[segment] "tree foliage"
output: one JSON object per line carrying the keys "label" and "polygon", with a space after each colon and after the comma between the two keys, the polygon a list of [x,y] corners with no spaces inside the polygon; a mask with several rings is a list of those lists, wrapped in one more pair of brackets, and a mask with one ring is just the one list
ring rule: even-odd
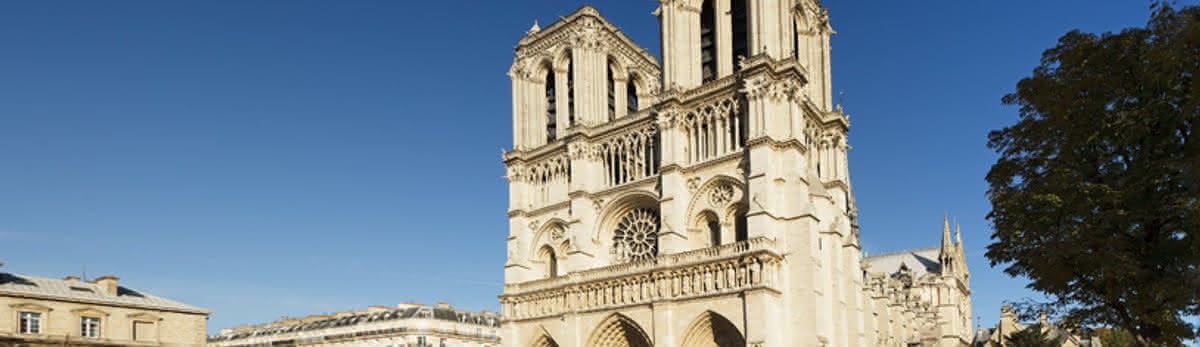
{"label": "tree foliage", "polygon": [[1193,79],[1200,67],[1200,7],[1177,9],[1159,4],[1146,27],[1099,35],[1072,31],[1059,38],[1057,46],[1044,52],[1040,66],[1017,84],[1017,91],[1002,98],[1005,104],[1020,106],[1018,123],[990,133],[988,146],[1000,155],[987,176],[992,209],[988,216],[996,228],[986,254],[993,266],[1002,265],[1007,275],[1028,277],[1030,288],[1048,295],[1070,323],[1115,326],[1131,333],[1140,345],[1172,345],[1197,336],[1196,327],[1183,318],[1200,314],[1200,144],[1195,127],[1200,120],[1200,91]]}
{"label": "tree foliage", "polygon": [[[1055,338],[1051,337],[1048,331],[1044,331],[1040,325],[1031,325],[1025,329],[1014,332],[1004,337],[1004,346],[1025,347],[1061,347],[1063,339],[1062,337]],[[993,343],[990,345],[999,347],[999,344]]]}

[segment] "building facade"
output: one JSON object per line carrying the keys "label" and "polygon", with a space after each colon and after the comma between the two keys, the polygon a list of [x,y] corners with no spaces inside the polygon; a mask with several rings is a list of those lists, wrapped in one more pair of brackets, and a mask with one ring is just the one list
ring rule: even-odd
{"label": "building facade", "polygon": [[201,346],[205,344],[206,325],[209,312],[203,309],[176,302],[118,285],[118,277],[104,276],[91,281],[84,281],[73,275],[60,280],[0,272],[0,346]]}
{"label": "building facade", "polygon": [[816,0],[659,0],[662,63],[587,5],[543,29],[536,24],[518,42],[509,75],[512,83],[513,150],[503,154],[509,185],[509,229],[502,305],[504,345],[515,346],[966,346],[971,342],[969,279],[959,242],[950,241],[947,222],[938,252],[862,260],[856,209],[847,166],[849,118],[832,101],[830,66],[830,28],[827,12]]}
{"label": "building facade", "polygon": [[1044,312],[1040,316],[1039,322],[1032,324],[1021,324],[1018,315],[1006,305],[1001,308],[1001,318],[993,328],[982,328],[978,330],[972,347],[1019,347],[1009,342],[1008,338],[1013,334],[1028,329],[1038,329],[1049,338],[1059,341],[1062,347],[1103,347],[1100,337],[1083,334],[1065,329],[1058,324],[1053,323],[1048,320]]}
{"label": "building facade", "polygon": [[338,347],[342,346],[419,347],[498,347],[500,343],[498,315],[487,311],[479,312],[462,311],[444,303],[434,306],[405,303],[394,307],[374,306],[362,311],[352,311],[285,319],[275,322],[221,330],[220,334],[209,338],[208,347],[286,346],[323,346]]}

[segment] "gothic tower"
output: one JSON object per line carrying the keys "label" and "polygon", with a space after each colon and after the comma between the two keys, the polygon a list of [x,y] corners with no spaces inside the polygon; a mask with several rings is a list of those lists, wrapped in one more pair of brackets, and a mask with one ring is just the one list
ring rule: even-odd
{"label": "gothic tower", "polygon": [[503,154],[510,190],[508,249],[502,303],[504,344],[512,346],[866,346],[894,329],[878,324],[878,305],[866,287],[847,161],[849,118],[831,103],[829,38],[833,34],[826,12],[816,0],[662,0],[655,13],[661,25],[662,64],[587,5],[543,29],[535,24],[518,43],[509,75],[512,81],[513,150]]}

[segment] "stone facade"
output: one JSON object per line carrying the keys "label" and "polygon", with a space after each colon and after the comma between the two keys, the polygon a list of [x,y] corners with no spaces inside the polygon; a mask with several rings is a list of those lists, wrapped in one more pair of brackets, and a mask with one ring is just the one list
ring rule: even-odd
{"label": "stone facade", "polygon": [[209,312],[203,309],[160,298],[119,285],[116,276],[104,276],[91,281],[83,281],[73,275],[60,280],[0,272],[0,346],[201,346],[205,343],[206,325]]}
{"label": "stone facade", "polygon": [[999,322],[992,328],[979,329],[972,347],[1019,347],[1008,343],[1007,339],[1011,334],[1028,329],[1039,329],[1049,337],[1053,339],[1060,339],[1062,347],[1102,347],[1102,343],[1099,337],[1082,334],[1062,328],[1058,325],[1049,321],[1043,311],[1037,323],[1028,325],[1020,323],[1017,315],[1008,305],[1001,307],[1001,317]]}
{"label": "stone facade", "polygon": [[959,242],[952,242],[945,224],[942,246],[920,273],[895,257],[863,261],[855,205],[847,165],[849,117],[833,104],[830,77],[830,26],[826,10],[813,0],[660,0],[662,64],[587,5],[543,29],[536,24],[518,42],[509,75],[512,83],[513,150],[503,154],[509,185],[509,229],[502,305],[504,344],[514,346],[964,346],[971,342],[969,278]]}
{"label": "stone facade", "polygon": [[434,306],[405,303],[394,307],[374,306],[362,311],[352,311],[285,319],[275,322],[220,330],[220,334],[209,338],[208,347],[290,346],[335,347],[347,346],[416,347],[494,347],[500,344],[498,315],[487,311],[473,312],[458,310],[445,303]]}

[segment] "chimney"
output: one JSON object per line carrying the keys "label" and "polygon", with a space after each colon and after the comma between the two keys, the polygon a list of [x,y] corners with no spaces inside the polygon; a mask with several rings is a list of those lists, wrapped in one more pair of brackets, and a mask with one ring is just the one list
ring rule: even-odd
{"label": "chimney", "polygon": [[118,292],[118,282],[119,278],[113,275],[105,275],[94,280],[93,283],[98,284],[103,292],[107,295],[112,296],[117,296]]}
{"label": "chimney", "polygon": [[68,281],[78,282],[80,281],[80,277],[73,275],[68,275],[63,278],[63,280]]}

